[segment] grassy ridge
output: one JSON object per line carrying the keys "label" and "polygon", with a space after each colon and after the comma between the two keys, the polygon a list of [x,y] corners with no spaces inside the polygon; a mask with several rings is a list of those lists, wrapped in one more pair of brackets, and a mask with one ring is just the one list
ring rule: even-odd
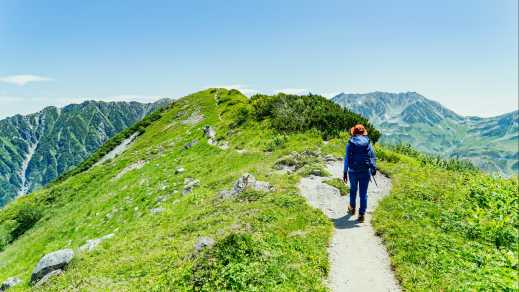
{"label": "grassy ridge", "polygon": [[[321,136],[315,133],[286,135],[282,146],[271,152],[264,152],[279,134],[261,123],[249,119],[237,126],[241,110],[250,106],[247,99],[236,91],[208,90],[183,98],[146,128],[145,132],[125,152],[115,159],[70,177],[47,188],[12,202],[0,214],[0,226],[7,234],[13,234],[12,225],[19,225],[20,212],[29,205],[41,215],[10,242],[0,254],[0,280],[14,275],[21,277],[25,284],[18,289],[26,289],[30,273],[41,256],[49,252],[66,247],[76,248],[91,239],[115,232],[115,237],[105,242],[92,253],[78,255],[64,275],[55,279],[44,289],[51,290],[75,289],[128,290],[142,289],[211,290],[274,290],[278,291],[309,290],[320,291],[325,290],[324,280],[328,270],[326,247],[331,234],[331,224],[320,212],[309,207],[297,193],[296,184],[300,178],[298,174],[290,175],[273,173],[272,168],[277,160],[291,152],[314,148],[322,143]],[[223,200],[218,198],[218,191],[231,187],[233,182],[246,171],[252,173],[259,179],[271,182],[277,191],[270,193],[246,192],[235,199]],[[202,130],[206,124],[216,128],[218,139],[228,141],[231,146],[230,150],[222,150],[207,143]],[[199,236],[210,236],[216,240],[215,248],[194,254],[194,244]],[[182,196],[184,180],[187,176],[200,180],[200,185],[189,195]],[[195,125],[181,123],[194,113],[204,114],[204,120]],[[117,179],[117,175],[137,161],[145,161],[142,168],[133,170]],[[151,208],[164,208],[159,214],[151,214]],[[183,146],[194,140],[199,142],[189,149]],[[187,171],[175,174],[175,169],[181,166]]]}
{"label": "grassy ridge", "polygon": [[[263,116],[256,99],[249,100],[235,90],[209,89],[181,99],[157,117],[125,152],[113,160],[67,177],[47,188],[14,201],[0,212],[0,239],[4,249],[0,254],[0,280],[19,275],[25,283],[17,289],[29,289],[26,283],[34,266],[43,254],[66,247],[77,248],[88,240],[114,232],[115,237],[102,243],[94,252],[78,254],[67,271],[43,289],[53,291],[68,289],[91,290],[174,290],[324,291],[329,266],[327,248],[333,227],[322,213],[310,207],[297,192],[296,183],[309,171],[319,170],[319,165],[312,159],[293,174],[273,171],[276,162],[289,159],[293,152],[313,151],[342,157],[347,136],[341,130],[358,121],[353,116],[343,117],[348,123],[329,123],[333,128],[324,131],[307,120],[294,122],[291,115],[284,116],[288,129],[272,125],[282,121],[283,116],[272,112]],[[385,241],[398,277],[405,289],[413,291],[436,290],[517,290],[518,222],[517,181],[492,178],[455,162],[444,162],[399,150],[376,147],[382,170],[393,178],[393,190],[375,212],[373,223]],[[274,184],[275,193],[249,191],[229,200],[220,199],[217,192],[231,187],[234,181],[245,172],[253,173],[258,179]],[[227,151],[208,144],[202,130],[207,124],[216,128],[218,142],[227,141],[230,147]],[[195,252],[194,245],[200,235],[212,237],[216,242],[213,248]],[[190,177],[201,181],[191,194],[182,195],[184,180]],[[194,115],[203,115],[203,120],[195,125],[182,122]],[[307,105],[323,103],[321,97],[309,96],[317,100],[302,103]],[[285,108],[300,107],[301,98],[284,100],[298,103]],[[326,111],[314,115],[314,121],[326,118]],[[143,166],[120,175],[136,163]],[[158,214],[153,214],[150,209],[162,208]],[[186,172],[176,173],[177,167],[183,167]],[[329,181],[333,185],[340,181]]]}

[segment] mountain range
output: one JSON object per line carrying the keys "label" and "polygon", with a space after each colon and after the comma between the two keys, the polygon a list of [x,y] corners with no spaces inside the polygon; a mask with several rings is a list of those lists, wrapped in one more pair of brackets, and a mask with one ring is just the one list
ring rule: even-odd
{"label": "mountain range", "polygon": [[491,172],[496,172],[507,176],[518,173],[518,143],[519,119],[517,110],[503,115],[487,118],[467,116],[462,116],[435,102],[415,92],[397,93],[373,92],[364,94],[351,94],[341,93],[331,99],[337,103],[367,118],[384,133],[380,141],[389,144],[409,144],[421,151],[446,157],[463,159],[467,159],[484,170]]}
{"label": "mountain range", "polygon": [[0,206],[18,195],[26,194],[39,187],[45,185],[66,171],[79,164],[107,140],[141,119],[150,112],[170,102],[167,98],[153,103],[87,101],[80,104],[72,104],[62,108],[48,107],[36,113],[27,115],[18,115],[0,120]]}

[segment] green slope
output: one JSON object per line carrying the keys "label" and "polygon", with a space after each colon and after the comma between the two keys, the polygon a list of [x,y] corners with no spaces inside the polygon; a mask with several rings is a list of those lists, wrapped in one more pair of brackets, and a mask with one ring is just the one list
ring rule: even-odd
{"label": "green slope", "polygon": [[72,104],[61,109],[54,107],[48,107],[37,113],[24,116],[19,115],[0,120],[0,206],[20,194],[25,194],[45,185],[57,177],[78,164],[86,158],[111,137],[142,119],[148,113],[167,104],[169,100],[165,99],[151,104],[146,104],[134,102],[106,102],[88,101],[81,104]]}
{"label": "green slope", "polygon": [[[114,159],[80,173],[73,173],[46,188],[11,202],[0,212],[0,281],[12,276],[20,277],[24,282],[14,289],[27,290],[31,272],[40,258],[47,253],[67,247],[76,249],[88,240],[113,233],[114,237],[103,242],[91,253],[78,253],[63,275],[53,279],[41,289],[50,291],[75,290],[127,291],[132,290],[220,291],[224,290],[249,291],[324,291],[329,266],[327,248],[333,225],[317,210],[312,208],[297,193],[296,185],[308,167],[291,174],[274,170],[276,162],[295,152],[308,154],[300,163],[318,167],[322,161],[317,157],[329,154],[342,157],[346,136],[339,131],[363,119],[318,96],[258,96],[249,100],[235,90],[209,89],[178,100],[153,121],[126,151]],[[515,287],[517,263],[509,260],[517,255],[517,236],[509,232],[518,226],[516,194],[508,191],[509,186],[518,187],[514,180],[496,180],[454,164],[444,164],[379,148],[383,170],[391,174],[395,183],[393,194],[382,203],[376,215],[376,226],[386,241],[398,277],[407,290],[458,290],[465,287]],[[473,201],[467,214],[460,207],[475,195],[466,188],[457,194],[452,189],[471,179],[481,178],[482,197],[490,189],[506,190],[494,203],[486,201],[489,212],[481,212],[479,201]],[[219,192],[230,187],[245,172],[274,185],[274,192],[247,191],[233,198],[221,199]],[[460,232],[456,227],[477,219],[484,223],[482,233]],[[194,245],[201,236],[215,239],[215,246],[195,252]],[[186,178],[198,179],[201,184],[190,193],[182,194]],[[216,145],[209,144],[203,130],[208,124],[216,130]],[[426,244],[416,236],[430,233],[438,244]],[[310,117],[293,119],[299,112],[295,108],[305,111],[319,109]],[[441,252],[441,257],[428,256],[426,266],[416,259],[428,254],[433,255]],[[460,276],[454,272],[468,266],[473,268]],[[370,132],[376,141],[377,130],[370,128]],[[480,265],[497,269],[476,270]],[[285,103],[284,111],[279,111],[279,103]],[[457,249],[469,245],[474,249]],[[488,277],[488,271],[499,272]]]}

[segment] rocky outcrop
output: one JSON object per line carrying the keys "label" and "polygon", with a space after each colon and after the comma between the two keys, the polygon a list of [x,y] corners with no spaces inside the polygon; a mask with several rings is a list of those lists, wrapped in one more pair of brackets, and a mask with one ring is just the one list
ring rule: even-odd
{"label": "rocky outcrop", "polygon": [[41,258],[37,265],[32,273],[30,282],[33,284],[40,282],[44,277],[52,272],[64,269],[70,262],[74,256],[74,251],[71,249],[63,249],[48,254]]}
{"label": "rocky outcrop", "polygon": [[184,188],[182,194],[185,195],[191,193],[194,188],[199,186],[200,185],[200,181],[196,179],[190,178],[185,178],[184,183]]}
{"label": "rocky outcrop", "polygon": [[188,118],[182,121],[181,120],[181,124],[186,125],[195,125],[202,121],[205,117],[204,116],[200,111],[196,110],[191,113],[191,114]]}
{"label": "rocky outcrop", "polygon": [[220,192],[220,198],[228,198],[236,196],[244,191],[248,188],[258,191],[269,192],[275,190],[270,183],[261,181],[257,181],[255,177],[252,174],[246,173],[236,181],[232,188],[228,190],[224,190]]}
{"label": "rocky outcrop", "polygon": [[211,126],[205,126],[204,129],[204,134],[205,136],[208,140],[208,144],[212,145],[216,145],[217,143],[216,137],[216,133],[215,129]]}
{"label": "rocky outcrop", "polygon": [[196,243],[195,244],[194,248],[196,252],[199,252],[205,248],[209,248],[213,246],[215,243],[214,239],[210,237],[199,237]]}
{"label": "rocky outcrop", "polygon": [[22,282],[20,278],[14,277],[10,277],[0,284],[0,292],[2,292],[8,289],[21,283]]}

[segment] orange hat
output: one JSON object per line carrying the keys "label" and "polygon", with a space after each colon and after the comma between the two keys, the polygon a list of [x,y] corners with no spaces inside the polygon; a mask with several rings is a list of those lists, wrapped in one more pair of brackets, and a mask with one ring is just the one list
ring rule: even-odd
{"label": "orange hat", "polygon": [[350,131],[351,135],[362,135],[366,136],[368,134],[366,129],[365,128],[362,124],[358,124],[353,127],[352,127]]}

